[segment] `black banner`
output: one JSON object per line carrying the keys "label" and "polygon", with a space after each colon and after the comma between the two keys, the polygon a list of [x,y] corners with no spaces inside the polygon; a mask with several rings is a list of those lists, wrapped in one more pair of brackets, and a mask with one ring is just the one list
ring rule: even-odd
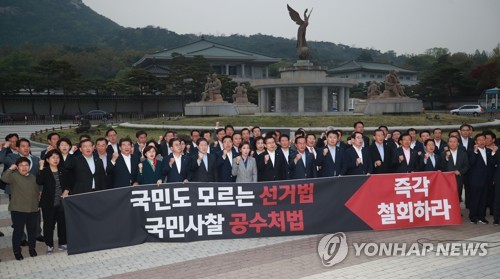
{"label": "black banner", "polygon": [[[158,241],[178,242],[203,240],[312,234],[343,231],[369,230],[374,229],[346,205],[348,201],[355,206],[364,204],[364,201],[353,198],[370,176],[346,176],[340,177],[282,181],[259,183],[174,183],[121,188],[89,193],[67,197],[64,202],[67,226],[68,254],[73,254]],[[389,193],[383,194],[388,197],[382,201],[389,201],[391,195],[398,196],[394,191],[394,178],[387,176]],[[375,212],[375,216],[381,215],[376,208],[366,208]],[[441,190],[447,187],[439,185]],[[402,228],[409,225],[401,224]]]}

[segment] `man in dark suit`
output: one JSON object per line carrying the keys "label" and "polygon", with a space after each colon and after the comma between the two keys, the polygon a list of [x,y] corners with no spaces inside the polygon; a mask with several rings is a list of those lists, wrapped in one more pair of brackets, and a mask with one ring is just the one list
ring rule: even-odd
{"label": "man in dark suit", "polygon": [[[459,128],[459,148],[461,148],[466,151],[470,159],[471,154],[473,151],[475,143],[473,138],[471,138],[471,135],[473,131],[473,127],[471,125],[464,123],[466,124],[462,124]],[[470,178],[468,177],[469,173],[467,173],[464,178],[465,204],[466,208],[469,208],[469,201],[471,200],[470,193],[471,193]]]}
{"label": "man in dark suit", "polygon": [[344,158],[343,172],[347,175],[354,175],[371,174],[373,171],[372,159],[371,158],[368,149],[362,146],[364,142],[363,134],[360,132],[354,132],[351,139],[352,144],[351,148],[347,149]]}
{"label": "man in dark suit", "polygon": [[113,188],[125,187],[133,185],[140,185],[137,181],[138,169],[138,165],[140,162],[140,157],[138,157],[134,154],[132,154],[132,140],[129,138],[122,138],[119,142],[120,153],[113,153],[111,160],[108,162],[106,170],[107,174],[112,177],[113,184]]}
{"label": "man in dark suit", "polygon": [[162,138],[160,135],[160,140],[159,140],[162,157],[165,158],[170,154],[172,153],[172,151],[169,146],[169,141],[173,138],[175,137],[175,132],[170,130],[169,131],[168,130]]}
{"label": "man in dark suit", "polygon": [[280,136],[280,145],[281,146],[277,147],[276,152],[280,152],[283,156],[284,159],[285,157],[286,167],[286,178],[284,179],[289,179],[290,177],[289,161],[290,155],[296,153],[297,151],[290,146],[290,138],[288,135],[284,134]]}
{"label": "man in dark suit", "polygon": [[59,141],[60,137],[61,136],[57,133],[53,132],[54,133],[49,133],[47,136],[47,141],[49,145],[46,149],[41,151],[40,159],[43,160],[45,159],[45,153],[53,149],[57,149],[57,142]]}
{"label": "man in dark suit", "polygon": [[435,152],[438,156],[445,151],[449,149],[448,148],[447,143],[443,140],[442,139],[442,129],[440,128],[435,128],[433,131],[433,138],[435,145]]}
{"label": "man in dark suit", "polygon": [[182,152],[181,140],[178,138],[172,138],[169,143],[170,148],[172,149],[172,153],[166,157],[163,161],[164,165],[163,170],[163,175],[167,176],[166,182],[187,182],[191,180],[191,160],[187,155],[183,155]]}
{"label": "man in dark suit", "polygon": [[238,155],[239,155],[239,148],[242,142],[242,136],[240,132],[234,132],[232,136],[233,146],[233,152]]}
{"label": "man in dark suit", "polygon": [[197,143],[198,149],[197,157],[193,157],[191,163],[192,178],[191,181],[196,182],[216,182],[217,180],[216,160],[216,156],[207,152],[209,147],[208,142],[205,138],[200,138]]}
{"label": "man in dark suit", "polygon": [[407,131],[407,134],[409,134],[411,138],[410,148],[416,151],[418,157],[419,156],[423,153],[424,153],[424,147],[423,143],[417,140],[417,130],[413,128],[409,128]]}
{"label": "man in dark suit", "polygon": [[462,124],[459,129],[459,135],[460,133],[459,142],[460,146],[463,146],[470,156],[470,153],[473,149],[475,144],[475,140],[474,139],[470,137],[473,131],[473,127],[471,125],[467,124]]}
{"label": "man in dark suit", "polygon": [[232,175],[232,170],[233,158],[237,157],[237,154],[233,150],[233,144],[232,137],[227,135],[222,138],[222,146],[223,150],[217,153],[216,158],[217,173],[217,177],[219,182],[235,182],[237,178]]}
{"label": "man in dark suit", "polygon": [[328,131],[326,135],[327,145],[321,149],[317,157],[316,164],[319,168],[318,175],[320,177],[330,177],[334,176],[343,175],[343,173],[341,173],[345,150],[337,145],[338,139],[338,132],[331,130],[333,131]]}
{"label": "man in dark suit", "polygon": [[364,130],[364,123],[361,121],[356,121],[353,126],[354,130],[353,134],[347,138],[348,144],[352,145],[352,143],[351,141],[354,135],[354,132],[358,132],[362,134],[363,138],[363,141],[362,146],[368,148],[369,144],[370,146],[370,141],[368,137],[364,135],[363,136]]}
{"label": "man in dark suit", "polygon": [[286,179],[286,161],[284,155],[276,151],[277,146],[274,138],[271,136],[265,138],[266,151],[262,153],[256,158],[257,162],[258,172],[258,181],[273,181],[282,180]]}
{"label": "man in dark suit", "polygon": [[196,129],[193,130],[192,129],[190,134],[191,142],[188,144],[190,145],[189,150],[190,154],[196,155],[198,151],[197,141],[201,138],[200,131]]}
{"label": "man in dark suit", "polygon": [[440,169],[444,172],[454,172],[456,178],[457,184],[457,190],[460,202],[462,199],[462,192],[465,174],[466,174],[469,168],[468,156],[466,152],[459,148],[459,139],[455,136],[449,136],[447,145],[450,149],[440,154],[442,167]]}
{"label": "man in dark suit", "polygon": [[441,159],[435,152],[435,144],[433,139],[427,139],[424,143],[425,149],[425,153],[421,154],[419,160],[419,165],[420,171],[434,171],[441,170]]}
{"label": "man in dark suit", "polygon": [[94,144],[90,139],[85,139],[80,142],[80,150],[81,154],[75,157],[67,167],[70,174],[71,185],[69,194],[78,194],[107,189],[106,188],[106,174],[101,160],[93,156]]}
{"label": "man in dark suit", "polygon": [[111,157],[113,153],[119,153],[118,142],[117,132],[115,129],[111,128],[106,131],[106,138],[108,141],[108,145],[107,152]]}
{"label": "man in dark suit", "polygon": [[375,174],[388,173],[392,172],[392,151],[390,146],[385,144],[385,134],[383,130],[379,129],[374,131],[374,141],[369,147],[370,156],[372,160],[372,164],[374,168],[373,173]]}
{"label": "man in dark suit", "polygon": [[143,158],[143,151],[146,146],[147,140],[147,132],[146,132],[142,130],[136,132],[136,143],[134,143],[133,147],[133,153],[135,157],[139,158]]}
{"label": "man in dark suit", "polygon": [[306,152],[306,139],[303,137],[296,137],[295,142],[296,152],[290,154],[288,160],[289,164],[290,176],[291,179],[297,179],[312,178],[317,177],[317,172],[315,160],[313,154]]}
{"label": "man in dark suit", "polygon": [[485,219],[486,213],[487,189],[488,185],[492,183],[495,165],[495,159],[493,157],[498,149],[496,146],[491,150],[485,147],[485,137],[482,133],[475,136],[475,144],[472,150],[469,154],[469,162],[470,166],[468,178],[469,178],[470,188],[469,216],[471,223],[475,223],[479,222],[482,224],[486,224],[490,223]]}
{"label": "man in dark suit", "polygon": [[410,148],[411,140],[411,136],[408,134],[403,134],[400,138],[400,142],[401,146],[395,150],[393,155],[392,164],[394,167],[394,173],[410,173],[418,170],[418,155],[416,150]]}
{"label": "man in dark suit", "polygon": [[316,137],[314,134],[310,133],[305,136],[306,140],[306,152],[313,154],[314,158],[315,159],[316,159],[319,151],[319,149],[316,149]]}
{"label": "man in dark suit", "polygon": [[215,155],[223,150],[223,143],[222,141],[225,135],[225,131],[224,128],[218,128],[215,133],[215,138],[214,142],[210,145],[210,153]]}
{"label": "man in dark suit", "polygon": [[[5,142],[4,142],[1,150],[0,151],[0,164],[3,163],[7,155],[11,153],[17,153],[17,148],[16,144],[19,139],[19,135],[12,133],[14,134],[8,134],[5,138]],[[6,170],[9,168],[3,168]]]}

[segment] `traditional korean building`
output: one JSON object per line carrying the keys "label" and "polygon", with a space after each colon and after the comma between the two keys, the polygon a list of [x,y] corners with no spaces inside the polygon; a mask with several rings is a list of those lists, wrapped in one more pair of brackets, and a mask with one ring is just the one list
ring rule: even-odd
{"label": "traditional korean building", "polygon": [[245,82],[257,79],[269,78],[268,66],[281,60],[280,59],[266,56],[213,42],[202,37],[200,40],[181,46],[145,55],[133,65],[136,67],[142,68],[158,76],[163,77],[168,76],[170,62],[174,53],[180,54],[188,59],[192,59],[196,56],[202,56],[207,59],[211,66],[217,74],[222,74],[227,75],[235,81]]}

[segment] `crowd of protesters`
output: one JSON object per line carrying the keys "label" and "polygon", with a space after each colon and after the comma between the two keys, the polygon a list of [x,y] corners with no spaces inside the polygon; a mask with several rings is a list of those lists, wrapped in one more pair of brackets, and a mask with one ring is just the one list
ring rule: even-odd
{"label": "crowd of protesters", "polygon": [[[319,137],[302,129],[295,131],[293,136],[274,131],[263,134],[259,127],[250,127],[236,131],[233,126],[217,127],[213,130],[192,130],[189,136],[181,137],[174,131],[168,131],[157,139],[149,139],[146,131],[137,131],[135,141],[127,137],[120,138],[115,129],[106,130],[106,136],[93,139],[87,135],[82,135],[76,144],[56,133],[50,133],[47,137],[49,145],[38,157],[31,153],[29,139],[19,138],[18,134],[9,134],[0,145],[0,163],[5,164],[0,185],[10,197],[9,210],[11,214],[14,230],[12,238],[13,252],[17,260],[22,260],[21,246],[29,246],[29,256],[36,256],[36,239],[44,241],[47,246],[47,255],[54,252],[54,229],[57,224],[58,250],[66,250],[66,229],[62,199],[71,195],[120,187],[177,182],[251,182],[324,177],[429,171],[455,172],[460,202],[464,196],[465,205],[469,210],[469,218],[472,223],[488,224],[487,211],[494,216],[494,224],[498,226],[500,218],[500,185],[500,160],[495,133],[489,130],[473,133],[473,127],[465,123],[459,129],[451,131],[443,139],[443,129],[417,131],[412,128],[405,131],[390,130],[385,126],[380,126],[370,137],[366,135],[362,121],[353,124],[354,131],[343,141],[343,131],[329,127]],[[43,218],[43,237],[39,226]],[[27,230],[27,238],[24,232],[24,226]]]}

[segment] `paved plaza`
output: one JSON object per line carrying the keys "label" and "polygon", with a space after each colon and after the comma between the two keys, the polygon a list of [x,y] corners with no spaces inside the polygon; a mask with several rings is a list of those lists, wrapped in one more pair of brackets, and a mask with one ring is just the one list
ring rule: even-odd
{"label": "paved plaza", "polygon": [[[27,247],[23,247],[24,261],[15,261],[12,251],[11,239],[12,233],[10,217],[8,210],[8,196],[1,194],[0,199],[0,230],[6,234],[0,240],[0,278],[100,278],[104,277],[127,278],[446,278],[498,278],[500,273],[500,247],[492,247],[500,244],[500,226],[491,225],[493,218],[489,215],[490,225],[470,224],[467,219],[467,210],[463,209],[463,225],[380,231],[346,232],[349,251],[346,259],[331,268],[323,266],[317,251],[317,246],[323,235],[315,235],[280,237],[203,241],[187,243],[147,243],[133,246],[68,256],[65,252],[57,251],[52,255],[45,255],[46,245],[37,241],[38,258],[29,257]],[[353,243],[371,242],[380,243],[416,243],[419,239],[446,240],[486,241],[490,243],[487,255],[471,257],[461,256],[437,256],[431,253],[424,256],[395,256],[391,257],[377,256],[355,255]],[[4,137],[6,126],[0,127],[0,136]],[[38,149],[34,154],[40,154]]]}

